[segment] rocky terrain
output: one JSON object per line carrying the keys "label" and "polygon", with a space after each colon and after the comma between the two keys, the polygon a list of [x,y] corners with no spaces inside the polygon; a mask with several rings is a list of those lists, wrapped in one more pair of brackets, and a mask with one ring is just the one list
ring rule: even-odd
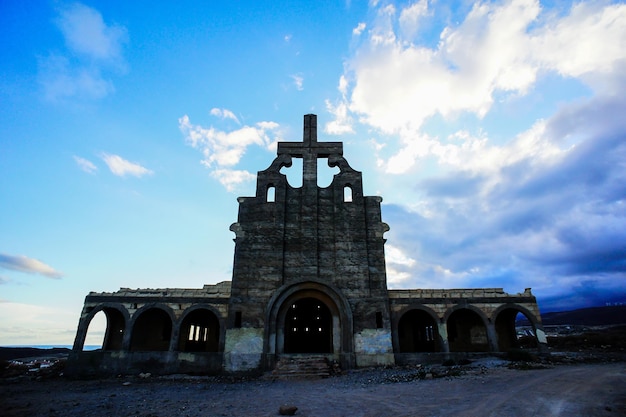
{"label": "rocky terrain", "polygon": [[552,357],[551,361],[511,361],[495,358],[486,358],[469,363],[428,366],[398,367],[350,371],[330,378],[309,380],[274,380],[268,375],[257,378],[242,378],[176,375],[156,377],[146,374],[94,380],[69,380],[47,368],[31,375],[21,375],[0,379],[0,400],[3,416],[257,416],[278,416],[281,405],[297,407],[296,416],[583,416],[626,416],[626,362],[608,358],[589,361],[588,357],[565,354]]}

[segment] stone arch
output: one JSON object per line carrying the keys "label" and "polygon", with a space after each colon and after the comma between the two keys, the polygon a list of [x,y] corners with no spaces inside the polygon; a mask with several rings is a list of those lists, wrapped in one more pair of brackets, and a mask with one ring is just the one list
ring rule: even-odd
{"label": "stone arch", "polygon": [[424,352],[437,352],[442,350],[442,342],[439,334],[437,314],[431,309],[425,306],[417,305],[404,308],[395,324],[397,341],[396,341],[397,350],[401,353]]}
{"label": "stone arch", "polygon": [[166,351],[170,350],[172,342],[172,334],[175,317],[171,309],[166,305],[158,303],[152,303],[144,306],[134,313],[131,320],[130,351]]}
{"label": "stone arch", "polygon": [[448,343],[451,352],[486,352],[490,350],[491,344],[489,338],[489,325],[488,320],[483,311],[476,307],[471,305],[457,305],[446,312],[444,316],[444,321],[446,324]]}
{"label": "stone arch", "polygon": [[96,314],[102,311],[106,315],[107,323],[102,346],[102,350],[122,350],[123,346],[124,335],[126,331],[130,316],[127,309],[121,303],[103,303],[92,307],[88,307],[88,311],[87,315],[81,318],[75,342],[72,350],[78,351],[82,351],[90,324]]}
{"label": "stone arch", "polygon": [[326,284],[310,281],[283,286],[277,291],[268,304],[268,312],[266,320],[266,326],[265,351],[271,354],[285,353],[285,327],[288,323],[287,316],[295,304],[308,302],[302,300],[314,300],[324,305],[330,316],[331,333],[330,338],[331,347],[329,353],[338,354],[352,352],[352,312],[346,299],[339,291]]}
{"label": "stone arch", "polygon": [[195,305],[186,309],[177,324],[178,341],[177,350],[184,352],[217,352],[222,350],[223,330],[223,324],[219,314],[213,307],[204,304]]}
{"label": "stone arch", "polygon": [[[538,344],[537,329],[542,330],[542,327],[533,313],[523,306],[518,304],[510,303],[502,305],[495,310],[492,315],[492,321],[494,324],[497,342],[498,351],[505,352],[515,348],[526,347],[537,348]],[[516,326],[516,318],[519,313],[523,314],[532,326],[532,334],[522,338],[518,338]]]}

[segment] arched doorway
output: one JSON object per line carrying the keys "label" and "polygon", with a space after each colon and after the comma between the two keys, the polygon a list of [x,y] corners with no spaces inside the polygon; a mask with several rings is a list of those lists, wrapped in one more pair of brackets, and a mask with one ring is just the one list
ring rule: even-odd
{"label": "arched doorway", "polygon": [[293,301],[286,312],[284,328],[284,353],[333,353],[333,332],[332,315],[328,307],[321,300],[311,297],[307,297]]}
{"label": "arched doorway", "polygon": [[150,308],[138,314],[140,314],[135,321],[132,332],[130,350],[133,351],[168,351],[172,332],[172,321],[167,312],[160,308]]}
{"label": "arched doorway", "polygon": [[219,348],[220,327],[218,318],[211,310],[204,308],[199,308],[188,313],[184,318],[180,327],[178,350],[184,352],[217,352]]}
{"label": "arched doorway", "polygon": [[502,352],[506,352],[512,349],[519,348],[537,348],[536,330],[531,318],[520,309],[513,307],[508,307],[499,312],[495,320],[495,327],[498,343],[498,350]]}
{"label": "arched doorway", "polygon": [[[342,366],[348,368],[352,366],[351,357],[342,355],[353,351],[352,311],[348,302],[338,290],[325,284],[310,281],[287,285],[277,290],[274,296],[268,303],[268,309],[265,350],[271,354],[279,354],[294,353],[299,350],[303,353],[312,353],[313,348],[304,349],[294,344],[293,334],[287,336],[286,332],[287,326],[294,316],[288,313],[294,313],[294,304],[297,310],[302,302],[301,311],[311,310],[316,311],[319,304],[321,312],[325,312],[320,317],[320,321],[325,323],[320,333],[318,325],[317,331],[324,336],[318,344],[314,345],[315,350],[322,350],[328,354],[336,355],[336,359],[342,361]],[[287,348],[285,345],[286,339],[291,339]],[[292,325],[287,333],[294,333]],[[309,332],[315,327],[309,326]],[[325,333],[325,329],[329,329],[329,333]],[[316,320],[317,314],[312,319]]]}
{"label": "arched doorway", "polygon": [[102,344],[102,350],[121,350],[125,325],[125,319],[122,313],[118,309],[106,307],[102,309],[106,318],[106,328]]}
{"label": "arched doorway", "polygon": [[439,338],[438,329],[435,319],[427,312],[419,309],[415,309],[407,312],[402,316],[398,323],[398,328],[399,348],[401,353],[420,352],[434,352],[438,351],[438,344],[437,342]]}
{"label": "arched doorway", "polygon": [[489,344],[486,326],[479,314],[472,310],[467,308],[462,308],[453,312],[449,317],[447,321],[447,326],[448,340],[451,352],[485,352],[489,351]]}

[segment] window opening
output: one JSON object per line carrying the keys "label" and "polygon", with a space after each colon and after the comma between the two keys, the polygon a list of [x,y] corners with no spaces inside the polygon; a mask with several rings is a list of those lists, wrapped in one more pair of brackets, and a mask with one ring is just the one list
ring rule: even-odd
{"label": "window opening", "polygon": [[328,158],[317,158],[317,183],[318,187],[322,188],[326,188],[331,184],[333,180],[335,175],[340,172],[339,167],[330,167],[328,164]]}
{"label": "window opening", "polygon": [[303,162],[302,158],[298,158],[294,157],[292,160],[292,167],[282,167],[279,172],[287,177],[287,181],[290,186],[294,188],[302,187],[303,181]]}
{"label": "window opening", "polygon": [[267,202],[275,202],[275,187],[273,186],[269,186],[267,190],[266,201]]}
{"label": "window opening", "polygon": [[234,327],[237,328],[241,328],[242,326],[242,315],[241,311],[237,311],[235,314],[235,320]]}
{"label": "window opening", "polygon": [[353,200],[352,189],[350,186],[346,185],[344,188],[344,202],[352,202]]}

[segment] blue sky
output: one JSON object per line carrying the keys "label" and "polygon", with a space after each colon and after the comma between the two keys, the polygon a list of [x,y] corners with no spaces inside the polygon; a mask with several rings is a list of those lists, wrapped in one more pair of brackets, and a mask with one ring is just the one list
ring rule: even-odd
{"label": "blue sky", "polygon": [[[293,1],[179,2],[1,2],[0,16],[0,344],[72,344],[85,294],[129,288],[199,287],[231,279],[234,242],[229,227],[237,217],[237,197],[254,195],[256,172],[270,166],[278,140],[301,140],[303,114],[317,113],[320,141],[344,141],[344,155],[354,168],[363,171],[365,194],[384,196],[383,217],[390,226],[386,248],[389,288],[444,288],[501,287],[513,294],[531,286],[544,312],[626,301],[626,27],[626,4],[606,1],[467,1],[350,1],[326,2]],[[299,184],[297,165],[285,171],[294,186]]]}

